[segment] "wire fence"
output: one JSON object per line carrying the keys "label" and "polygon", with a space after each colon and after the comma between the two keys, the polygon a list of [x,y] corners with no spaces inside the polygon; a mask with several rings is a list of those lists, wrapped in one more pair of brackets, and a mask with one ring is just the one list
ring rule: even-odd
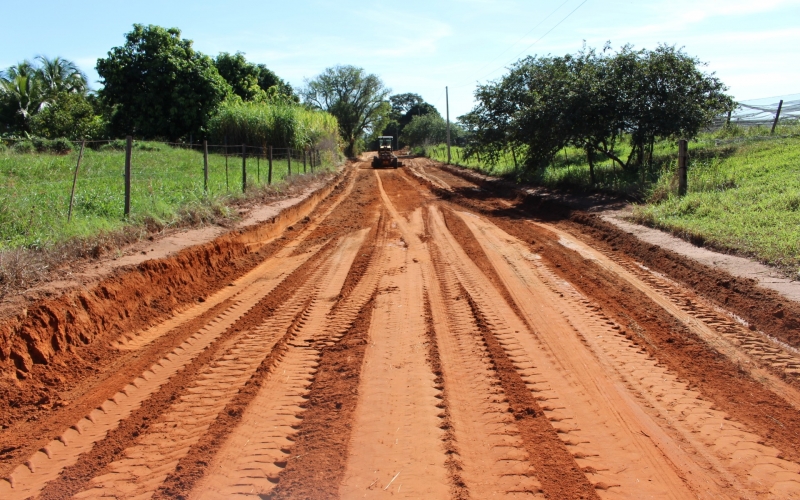
{"label": "wire fence", "polygon": [[70,150],[59,154],[22,152],[16,149],[29,150],[30,146],[16,147],[24,141],[5,139],[0,154],[0,247],[37,246],[120,226],[127,220],[172,220],[183,210],[207,211],[224,204],[225,200],[246,196],[270,185],[278,191],[288,178],[330,168],[338,163],[338,152],[331,150],[279,148],[247,145],[131,141],[129,166],[126,170],[126,141],[86,141],[83,151],[79,142]]}
{"label": "wire fence", "polygon": [[789,95],[764,98],[738,102],[736,108],[728,114],[718,116],[712,125],[711,129],[718,129],[728,125],[735,125],[745,127],[763,126],[773,128],[781,123],[800,120],[800,94],[791,94]]}

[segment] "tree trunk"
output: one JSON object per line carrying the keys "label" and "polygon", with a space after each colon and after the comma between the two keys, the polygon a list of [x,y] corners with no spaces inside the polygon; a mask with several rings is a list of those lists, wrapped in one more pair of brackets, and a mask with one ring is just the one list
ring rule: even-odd
{"label": "tree trunk", "polygon": [[587,161],[589,165],[590,173],[590,180],[593,187],[596,183],[594,168],[594,163],[592,155],[593,152],[591,147],[587,145],[586,150],[587,157]]}

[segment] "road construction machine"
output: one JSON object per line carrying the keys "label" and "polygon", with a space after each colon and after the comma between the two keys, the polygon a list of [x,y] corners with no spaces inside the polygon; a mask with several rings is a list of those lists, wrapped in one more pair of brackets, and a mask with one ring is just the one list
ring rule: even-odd
{"label": "road construction machine", "polygon": [[389,167],[393,168],[397,168],[404,165],[399,161],[397,156],[393,152],[393,136],[380,136],[378,139],[378,155],[373,157],[372,164],[373,168]]}

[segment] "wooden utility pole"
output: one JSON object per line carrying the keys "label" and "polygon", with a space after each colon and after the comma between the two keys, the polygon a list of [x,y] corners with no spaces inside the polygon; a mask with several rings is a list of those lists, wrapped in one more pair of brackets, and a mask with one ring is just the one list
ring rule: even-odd
{"label": "wooden utility pole", "polygon": [[243,143],[242,148],[242,189],[243,193],[246,192],[247,182],[246,159],[246,147]]}
{"label": "wooden utility pole", "polygon": [[686,194],[688,181],[687,177],[688,141],[683,139],[678,142],[679,151],[678,152],[678,192],[679,196],[683,196]]}
{"label": "wooden utility pole", "polygon": [[273,150],[272,146],[268,146],[268,185],[271,185],[272,180],[273,162]]}
{"label": "wooden utility pole", "polygon": [[224,152],[225,160],[225,168],[226,188],[226,192],[230,191],[229,190],[229,185],[228,164],[228,153],[227,136],[225,136],[224,143],[224,148],[225,154]]}
{"label": "wooden utility pole", "polygon": [[204,140],[203,143],[204,165],[204,191],[207,195],[208,189],[208,149],[207,140]]}
{"label": "wooden utility pole", "polygon": [[71,217],[75,192],[76,184],[79,168],[83,154],[85,145],[85,140],[83,140],[81,145],[74,175],[69,205],[68,216],[68,222],[71,222]]}
{"label": "wooden utility pole", "polygon": [[125,170],[124,171],[124,216],[128,217],[130,213],[131,189],[131,164],[132,142],[132,136],[128,135],[126,139]]}
{"label": "wooden utility pole", "polygon": [[450,164],[451,162],[451,138],[450,131],[449,108],[449,90],[446,85],[446,108],[447,130],[447,163]]}
{"label": "wooden utility pole", "polygon": [[779,103],[774,121],[771,130],[771,135],[774,134],[775,129],[778,123],[782,108],[783,100],[780,100]]}

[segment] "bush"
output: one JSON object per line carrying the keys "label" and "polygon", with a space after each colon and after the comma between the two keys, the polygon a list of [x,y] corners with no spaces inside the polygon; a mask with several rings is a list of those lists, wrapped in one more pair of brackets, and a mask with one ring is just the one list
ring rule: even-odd
{"label": "bush", "polygon": [[32,141],[28,140],[20,141],[13,144],[12,149],[13,152],[21,154],[33,153],[35,150],[35,148]]}
{"label": "bush", "polygon": [[31,128],[34,135],[51,139],[62,137],[74,140],[87,139],[89,140],[103,138],[107,125],[103,118],[95,113],[94,107],[84,95],[80,94],[62,92],[58,94],[52,102],[33,117],[31,121]]}
{"label": "bush", "polygon": [[[146,151],[165,151],[169,146],[158,142],[140,141],[133,141],[132,148],[133,150]],[[118,139],[102,145],[98,149],[101,151],[125,151],[126,147],[126,140]]]}
{"label": "bush", "polygon": [[31,142],[37,152],[44,153],[66,154],[75,148],[74,146],[67,138],[47,139],[36,137],[31,139]]}

